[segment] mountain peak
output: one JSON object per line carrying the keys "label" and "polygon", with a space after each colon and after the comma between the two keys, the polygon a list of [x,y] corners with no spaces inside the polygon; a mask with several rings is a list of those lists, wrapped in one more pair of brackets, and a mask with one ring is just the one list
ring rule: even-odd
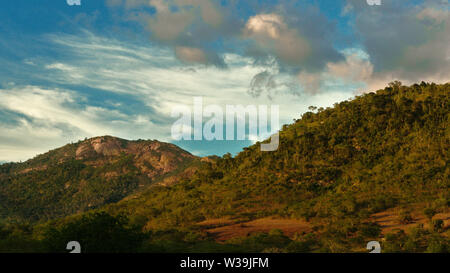
{"label": "mountain peak", "polygon": [[[0,173],[0,183],[5,182],[3,189],[11,198],[3,197],[0,203],[0,215],[2,203],[12,204],[15,209],[13,214],[20,217],[37,220],[43,217],[57,217],[96,208],[112,202],[116,202],[126,197],[140,192],[155,183],[174,184],[184,177],[191,175],[196,169],[195,165],[200,159],[186,151],[173,144],[152,140],[128,140],[111,136],[98,136],[61,147],[38,156],[23,163],[11,164],[11,168]],[[41,194],[33,195],[33,203],[28,208],[20,196],[15,196],[12,189],[18,187],[25,187],[27,192],[36,190]],[[42,209],[38,204],[49,203],[57,204],[44,216],[35,212]],[[63,204],[71,199],[72,205],[68,207]],[[54,196],[47,200],[46,196]],[[27,180],[31,183],[21,183]],[[0,198],[2,192],[0,187]]]}

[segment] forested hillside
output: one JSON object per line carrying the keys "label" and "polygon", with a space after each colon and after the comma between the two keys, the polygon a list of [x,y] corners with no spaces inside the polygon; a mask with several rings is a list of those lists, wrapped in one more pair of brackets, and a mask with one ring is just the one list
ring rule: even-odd
{"label": "forested hillside", "polygon": [[448,166],[450,157],[450,142],[449,113],[450,85],[418,84],[408,87],[394,83],[386,89],[356,97],[353,101],[340,102],[330,109],[319,109],[306,113],[292,124],[284,126],[280,133],[280,148],[274,152],[261,152],[258,144],[249,147],[234,158],[227,155],[189,180],[170,188],[154,189],[138,199],[121,202],[107,209],[114,214],[122,212],[136,217],[140,215],[147,220],[145,229],[167,229],[175,227],[188,227],[205,220],[225,217],[244,221],[271,216],[304,219],[310,222],[323,239],[328,238],[333,241],[326,248],[337,250],[352,249],[350,238],[357,238],[364,231],[371,233],[371,215],[392,208],[397,208],[399,221],[408,222],[411,212],[420,211],[448,212],[450,201],[450,170]]}
{"label": "forested hillside", "polygon": [[188,225],[201,219],[226,216],[258,217],[275,214],[290,217],[317,217],[330,219],[353,215],[373,213],[396,206],[408,206],[421,201],[442,208],[448,206],[450,198],[449,160],[450,142],[449,112],[450,85],[422,84],[409,87],[394,85],[378,92],[360,96],[351,101],[342,102],[329,109],[317,109],[316,113],[308,112],[293,124],[284,126],[280,134],[280,148],[274,152],[261,152],[258,143],[246,149],[234,158],[227,154],[216,163],[198,173],[191,179],[174,187],[154,189],[138,199],[119,203],[110,208],[120,210],[131,209],[139,214],[142,206],[152,211],[141,211],[156,225],[168,226],[179,225]]}
{"label": "forested hillside", "polygon": [[131,194],[143,189],[172,175],[181,173],[188,167],[193,166],[199,159],[187,152],[174,145],[157,141],[129,141],[113,137],[105,136],[82,141],[54,150],[23,163],[4,164],[0,166],[0,218],[7,218],[32,221],[47,220],[101,207],[107,204],[117,202]]}

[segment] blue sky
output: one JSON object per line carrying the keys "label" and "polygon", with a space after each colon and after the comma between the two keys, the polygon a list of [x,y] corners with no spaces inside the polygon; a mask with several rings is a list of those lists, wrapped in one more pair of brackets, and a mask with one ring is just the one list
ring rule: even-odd
{"label": "blue sky", "polygon": [[0,147],[0,162],[25,160],[54,148],[89,137],[101,135],[112,135],[129,139],[156,139],[175,143],[197,155],[236,153],[254,141],[175,141],[171,136],[171,127],[176,119],[170,115],[174,107],[193,104],[193,98],[201,96],[205,105],[280,105],[280,126],[300,117],[310,105],[327,107],[365,92],[378,90],[394,79],[407,84],[423,81],[448,82],[450,67],[449,5],[447,0],[382,0],[381,6],[369,6],[365,0],[246,1],[184,0],[81,0],[81,5],[69,6],[65,0],[17,0],[3,2],[0,11]]}

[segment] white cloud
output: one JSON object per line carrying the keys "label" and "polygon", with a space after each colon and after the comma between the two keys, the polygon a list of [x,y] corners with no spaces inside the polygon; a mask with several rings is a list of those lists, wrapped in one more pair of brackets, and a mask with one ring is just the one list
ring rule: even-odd
{"label": "white cloud", "polygon": [[[345,58],[343,61],[333,62],[328,62],[323,71],[312,73],[305,71],[300,71],[297,77],[304,91],[313,94],[324,92],[333,86],[341,86],[341,89],[353,90],[353,92],[361,92],[361,90],[370,86],[373,80],[374,69],[368,55],[360,49],[352,48],[341,51]],[[363,91],[371,91],[367,89]]]}
{"label": "white cloud", "polygon": [[67,143],[67,142],[100,135],[112,135],[130,138],[136,138],[147,136],[151,132],[156,137],[161,138],[165,136],[158,133],[157,127],[141,115],[127,115],[115,109],[107,109],[88,105],[84,105],[85,99],[72,91],[57,89],[45,89],[35,86],[20,86],[9,89],[0,89],[0,110],[7,111],[12,114],[8,116],[14,120],[7,120],[3,118],[0,121],[0,129],[2,133],[0,140],[0,160],[11,161],[24,160],[37,154]]}
{"label": "white cloud", "polygon": [[417,18],[424,20],[429,19],[433,20],[437,23],[443,23],[449,20],[449,13],[450,13],[448,9],[441,9],[430,7],[426,7],[418,13],[417,14]]}
{"label": "white cloud", "polygon": [[[17,122],[9,123],[0,113],[0,129],[3,133],[0,139],[0,160],[24,160],[33,156],[72,141],[99,135],[111,135],[131,139],[157,139],[171,142],[170,131],[174,119],[170,117],[172,108],[179,104],[191,106],[194,97],[203,96],[205,105],[217,104],[225,109],[225,105],[266,105],[275,104],[280,105],[280,125],[291,122],[293,118],[299,118],[309,105],[330,106],[337,101],[347,99],[352,93],[346,89],[332,88],[325,94],[291,94],[280,88],[270,100],[265,96],[253,97],[247,93],[252,76],[272,68],[254,65],[252,59],[234,54],[225,54],[223,58],[227,65],[226,69],[201,65],[187,66],[179,61],[169,49],[153,46],[138,46],[100,37],[87,32],[83,35],[77,36],[68,35],[48,36],[51,42],[70,57],[62,61],[39,59],[33,67],[44,73],[28,75],[48,82],[48,86],[64,86],[64,88],[46,88],[27,85],[22,83],[0,90],[0,111],[7,111],[13,114]],[[140,108],[127,105],[127,101],[113,100],[114,95],[140,102]],[[284,82],[292,76],[274,70],[275,78],[278,82]],[[81,91],[86,87],[97,90],[98,94],[89,94]],[[99,96],[96,101],[101,100],[103,104],[94,103],[91,96]]]}
{"label": "white cloud", "polygon": [[334,63],[327,63],[327,72],[331,75],[348,81],[357,82],[366,82],[372,77],[373,73],[373,64],[367,59],[361,56],[357,53],[351,53],[347,55],[345,61]]}
{"label": "white cloud", "polygon": [[179,46],[175,48],[175,53],[178,58],[183,61],[189,63],[194,63],[207,64],[208,60],[207,56],[203,50],[197,48],[185,47],[184,47]]}
{"label": "white cloud", "polygon": [[361,45],[369,55],[374,66],[374,72],[370,82],[399,80],[406,84],[423,81],[433,81],[438,83],[447,82],[450,75],[450,64],[449,60],[450,52],[450,27],[449,6],[447,0],[427,0],[405,5],[404,1],[390,1],[374,9],[362,3],[358,0],[347,0],[354,8],[353,15],[355,19],[354,27],[361,39]]}
{"label": "white cloud", "polygon": [[281,15],[275,14],[260,14],[250,17],[247,22],[243,33],[245,38],[253,39],[261,49],[275,55],[282,61],[289,64],[298,64],[305,60],[305,59],[311,51],[310,46],[307,41],[300,35],[296,29],[288,27]]}

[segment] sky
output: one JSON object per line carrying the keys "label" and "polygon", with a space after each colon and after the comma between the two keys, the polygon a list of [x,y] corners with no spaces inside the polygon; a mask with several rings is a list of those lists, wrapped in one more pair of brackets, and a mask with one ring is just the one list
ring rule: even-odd
{"label": "sky", "polygon": [[[256,139],[234,141],[174,140],[170,129],[177,119],[172,116],[173,109],[181,105],[192,107],[194,97],[202,97],[204,105],[217,105],[225,109],[225,105],[279,105],[280,126],[290,123],[307,111],[309,106],[326,107],[364,93],[379,90],[395,79],[406,85],[422,81],[444,83],[450,79],[450,25],[448,0],[381,0],[381,5],[369,5],[366,0],[280,0],[276,1],[254,0],[81,0],[79,5],[69,5],[68,0],[16,0],[2,2],[0,28],[0,162],[23,161],[65,144],[96,136],[110,135],[128,139],[156,139],[176,144],[196,155],[222,155],[228,151],[234,155]],[[272,128],[272,133],[280,128]]]}

